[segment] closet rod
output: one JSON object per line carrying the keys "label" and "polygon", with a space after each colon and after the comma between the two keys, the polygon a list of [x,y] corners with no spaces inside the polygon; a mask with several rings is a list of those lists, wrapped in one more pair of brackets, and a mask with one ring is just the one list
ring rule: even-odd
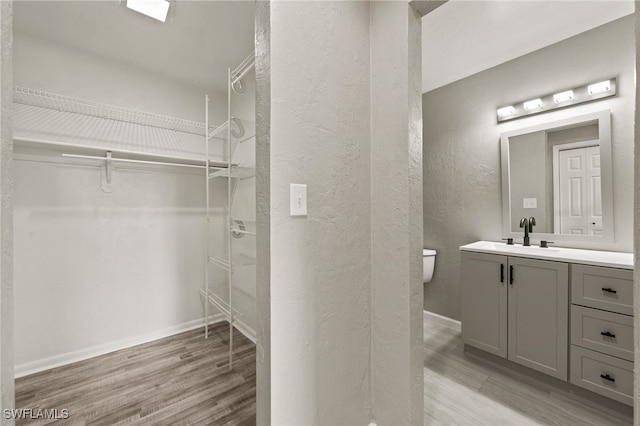
{"label": "closet rod", "polygon": [[[182,167],[199,168],[203,169],[207,166],[201,165],[196,165],[181,163],[165,162],[157,161],[139,160],[119,158],[113,158],[113,157],[109,160],[116,162],[120,162],[135,163],[144,164],[165,165]],[[62,154],[63,157],[79,158],[86,159],[107,160],[107,157],[91,156],[86,155],[68,154]],[[212,166],[208,166],[212,169],[216,169],[221,170],[227,168]]]}
{"label": "closet rod", "polygon": [[[14,137],[13,140],[17,142],[33,143],[45,146],[51,146],[68,149],[78,149],[95,150],[108,152],[112,152],[112,154],[150,156],[158,158],[165,158],[169,160],[186,161],[202,161],[202,160],[159,153],[131,150],[116,148],[113,149],[105,146],[85,144],[74,144],[44,139],[20,137]],[[209,163],[217,163],[216,165],[221,168],[227,168],[227,162],[211,161]],[[98,157],[104,159],[106,157]]]}

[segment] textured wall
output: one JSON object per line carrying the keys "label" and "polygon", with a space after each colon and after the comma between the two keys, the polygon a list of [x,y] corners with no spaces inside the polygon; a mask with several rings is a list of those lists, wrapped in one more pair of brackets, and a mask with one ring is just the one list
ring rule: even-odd
{"label": "textured wall", "polygon": [[[535,230],[539,232],[554,232],[547,230],[546,205],[546,178],[547,170],[538,166],[546,164],[546,139],[545,132],[535,132],[510,138],[509,146],[511,192],[512,204],[511,229],[519,232],[519,222],[521,217],[536,217],[536,222]],[[537,198],[537,209],[523,209],[523,198]]]}
{"label": "textured wall", "polygon": [[421,424],[423,412],[422,347],[422,259],[421,255],[422,237],[421,193],[422,189],[422,152],[420,104],[420,54],[421,20],[405,2],[371,2],[371,240],[372,278],[372,381],[373,420],[380,424]]}
{"label": "textured wall", "polygon": [[256,244],[257,263],[256,268],[256,292],[257,296],[256,307],[257,322],[256,361],[256,391],[257,395],[256,412],[257,425],[271,425],[271,325],[271,300],[270,215],[270,127],[271,123],[270,110],[271,93],[270,86],[270,1],[256,1],[255,24],[256,36],[256,62],[255,66],[256,80],[256,209],[256,225],[257,229]]}
{"label": "textured wall", "polygon": [[[271,80],[270,188],[271,324],[271,424],[367,424],[370,420],[370,284],[371,280],[369,106],[369,2],[295,2],[271,2],[270,24]],[[308,217],[289,217],[289,183],[308,184]]]}
{"label": "textured wall", "polygon": [[[0,196],[1,200],[0,209],[0,238],[1,242],[0,267],[0,408],[14,408],[14,400],[13,321],[13,210],[12,148],[13,149],[10,108],[12,100],[13,84],[12,39],[12,18],[13,4],[11,0],[0,2]],[[0,416],[1,425],[13,425],[14,421]]]}
{"label": "textured wall", "polygon": [[[633,17],[627,17],[483,72],[427,93],[423,94],[424,140],[424,245],[438,251],[433,281],[425,286],[424,309],[456,319],[460,319],[460,259],[458,246],[479,240],[498,240],[502,237],[500,156],[499,141],[500,133],[520,127],[527,127],[537,123],[609,108],[612,114],[612,135],[614,199],[615,243],[601,248],[622,251],[632,251],[633,201],[633,117],[635,93]],[[495,110],[501,105],[605,78],[618,76],[619,95],[613,98],[496,125]]]}
{"label": "textured wall", "polygon": [[[270,317],[271,424],[367,424],[371,419],[381,424],[421,424],[423,415],[422,344],[421,228],[422,182],[421,175],[420,18],[406,2],[272,2],[269,10],[260,4],[258,16],[269,17],[270,28],[258,22],[259,62],[271,62],[268,70],[258,67],[258,87],[270,89],[270,105],[258,96],[258,128],[270,131],[268,147],[258,146],[258,209],[260,230],[268,226],[270,245],[260,236],[258,251],[258,288],[270,287],[271,306],[266,310],[260,300],[258,311],[262,319]],[[289,218],[289,183],[308,183],[308,217]],[[267,374],[259,371],[267,366],[259,336],[258,375],[268,380]],[[258,409],[259,422],[267,423],[268,409]],[[270,269],[263,261],[263,255],[271,257]],[[262,182],[271,179],[270,194]],[[269,168],[260,165],[260,160],[269,160]],[[259,391],[258,402],[267,400]]]}

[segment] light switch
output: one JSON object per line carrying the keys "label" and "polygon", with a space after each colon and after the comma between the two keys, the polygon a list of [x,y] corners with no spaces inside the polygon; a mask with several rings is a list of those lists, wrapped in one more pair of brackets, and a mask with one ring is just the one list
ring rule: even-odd
{"label": "light switch", "polygon": [[290,184],[290,216],[307,216],[307,184]]}
{"label": "light switch", "polygon": [[537,208],[537,198],[523,198],[523,208],[528,209],[533,209]]}

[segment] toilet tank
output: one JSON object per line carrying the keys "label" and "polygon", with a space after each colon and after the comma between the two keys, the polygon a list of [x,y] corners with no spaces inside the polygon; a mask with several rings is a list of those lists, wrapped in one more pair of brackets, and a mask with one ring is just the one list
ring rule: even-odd
{"label": "toilet tank", "polygon": [[432,278],[434,269],[436,253],[436,250],[428,249],[423,249],[423,282],[426,283],[430,282]]}

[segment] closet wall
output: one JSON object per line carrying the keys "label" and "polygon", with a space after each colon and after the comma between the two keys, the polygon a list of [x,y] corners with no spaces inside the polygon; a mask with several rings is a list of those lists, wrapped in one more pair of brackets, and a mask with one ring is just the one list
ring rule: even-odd
{"label": "closet wall", "polygon": [[[15,363],[18,376],[172,334],[202,325],[203,310],[198,291],[204,279],[206,252],[204,209],[204,177],[201,171],[165,166],[117,165],[113,180],[113,193],[101,191],[101,161],[62,159],[61,151],[50,148],[34,148],[16,144],[16,160],[14,164],[15,194]],[[150,72],[18,33],[15,37],[14,76],[17,85],[140,110],[204,122],[204,93],[210,94],[211,123],[222,123],[226,118],[226,95],[163,78]],[[223,221],[226,182],[221,182],[211,190],[221,209],[215,220]]]}

